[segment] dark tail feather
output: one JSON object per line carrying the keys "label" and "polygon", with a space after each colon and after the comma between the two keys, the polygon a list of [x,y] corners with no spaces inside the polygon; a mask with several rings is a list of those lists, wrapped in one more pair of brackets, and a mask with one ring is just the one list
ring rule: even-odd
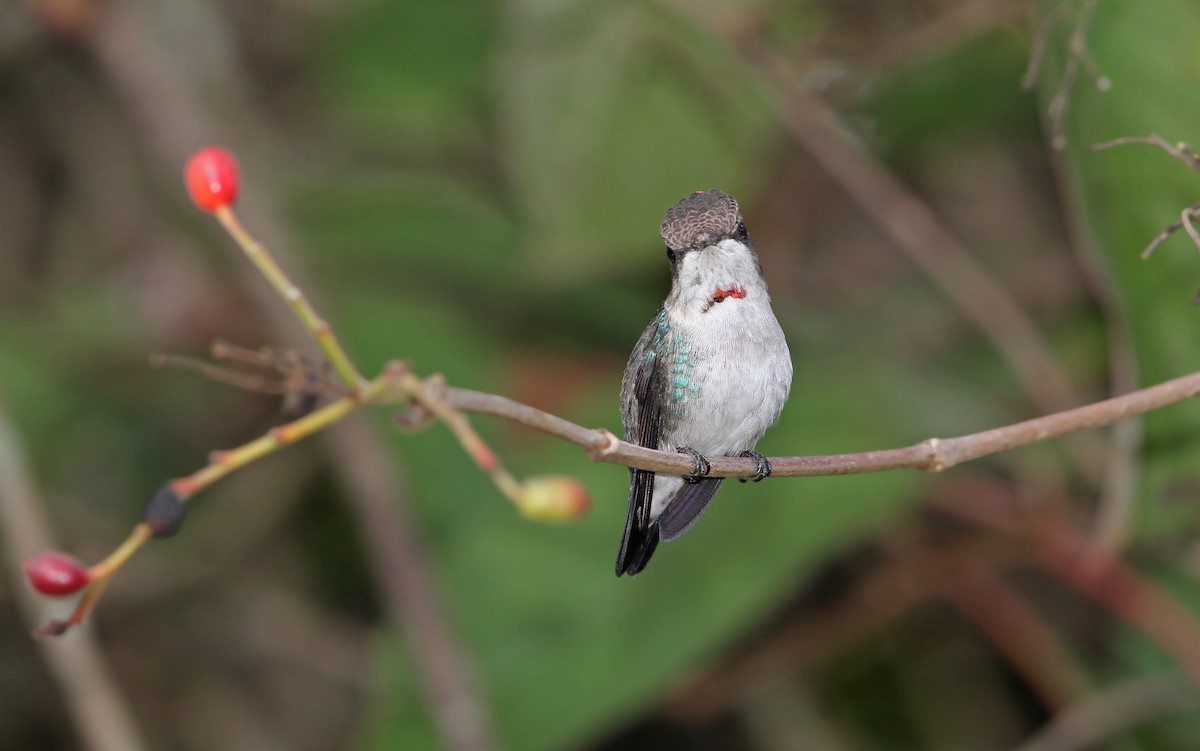
{"label": "dark tail feather", "polygon": [[648,524],[654,481],[654,473],[641,470],[631,470],[630,497],[625,527],[616,564],[616,573],[618,577],[624,574],[635,575],[645,567],[653,553],[659,540],[659,523]]}
{"label": "dark tail feather", "polygon": [[685,485],[656,521],[656,525],[660,527],[659,533],[663,541],[671,541],[685,533],[699,519],[722,484],[723,478],[707,478],[695,483]]}
{"label": "dark tail feather", "polygon": [[639,573],[644,569],[654,552],[660,539],[658,522],[656,521],[646,530],[634,530],[624,539],[616,570],[617,576],[625,574],[633,576]]}

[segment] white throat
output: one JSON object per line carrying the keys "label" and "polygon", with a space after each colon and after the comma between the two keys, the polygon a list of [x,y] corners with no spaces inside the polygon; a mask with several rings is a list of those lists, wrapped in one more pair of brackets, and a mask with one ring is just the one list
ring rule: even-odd
{"label": "white throat", "polygon": [[679,261],[668,302],[676,314],[689,317],[709,314],[722,306],[747,303],[757,307],[764,305],[769,306],[769,299],[758,261],[752,249],[738,239],[728,238],[713,245],[683,254]]}

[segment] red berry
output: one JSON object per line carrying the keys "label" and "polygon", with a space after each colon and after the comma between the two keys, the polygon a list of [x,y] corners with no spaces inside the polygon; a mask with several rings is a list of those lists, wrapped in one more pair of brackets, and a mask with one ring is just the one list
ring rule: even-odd
{"label": "red berry", "polygon": [[240,188],[239,171],[235,158],[227,151],[219,147],[209,146],[195,153],[188,162],[185,171],[185,180],[190,196],[199,208],[211,212],[225,206],[231,206],[236,202]]}
{"label": "red berry", "polygon": [[42,553],[26,560],[23,565],[25,574],[34,589],[43,594],[50,596],[63,596],[73,594],[88,585],[91,579],[87,569],[79,560],[63,553],[50,551]]}

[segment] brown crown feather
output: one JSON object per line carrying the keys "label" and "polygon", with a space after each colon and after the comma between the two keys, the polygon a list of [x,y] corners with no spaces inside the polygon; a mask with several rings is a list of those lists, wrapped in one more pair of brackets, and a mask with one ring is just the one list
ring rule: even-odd
{"label": "brown crown feather", "polygon": [[690,247],[703,234],[711,238],[733,235],[741,221],[739,206],[733,197],[719,190],[715,190],[699,191],[682,200],[666,212],[660,228],[661,236],[669,249],[680,250]]}

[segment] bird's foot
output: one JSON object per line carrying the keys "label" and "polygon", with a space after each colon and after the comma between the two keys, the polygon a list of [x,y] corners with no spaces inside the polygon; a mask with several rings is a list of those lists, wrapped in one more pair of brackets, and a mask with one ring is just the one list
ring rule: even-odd
{"label": "bird's foot", "polygon": [[751,479],[756,483],[771,475],[772,469],[770,463],[764,455],[752,450],[740,452],[739,457],[755,459],[757,465],[756,474],[749,478],[739,478],[740,482],[744,483]]}
{"label": "bird's foot", "polygon": [[708,475],[711,469],[709,461],[699,452],[692,448],[685,446],[676,446],[676,452],[686,454],[692,458],[694,465],[692,473],[682,477],[688,484],[695,484]]}

